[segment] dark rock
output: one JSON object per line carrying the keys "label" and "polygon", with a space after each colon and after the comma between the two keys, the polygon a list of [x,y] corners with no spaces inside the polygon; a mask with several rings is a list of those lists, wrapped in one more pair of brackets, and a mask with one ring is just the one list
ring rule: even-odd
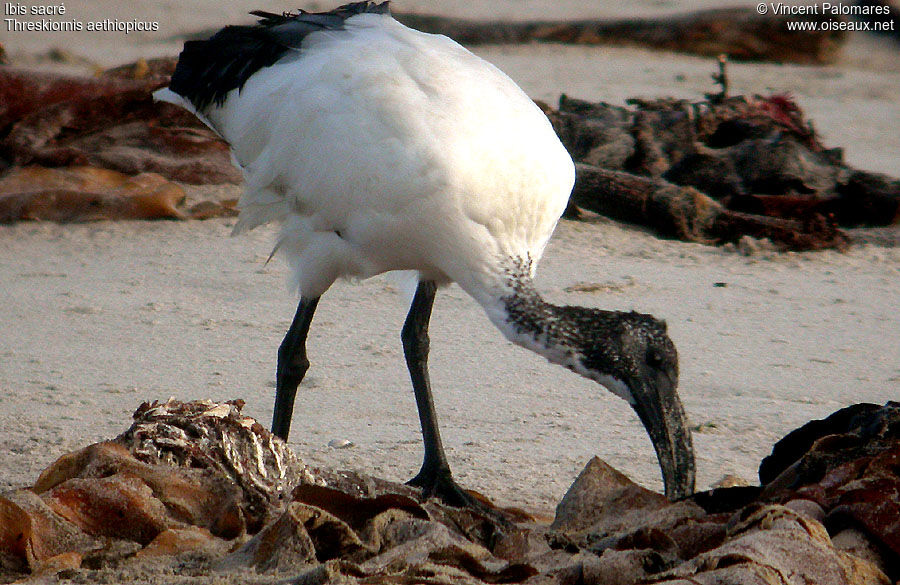
{"label": "dark rock", "polygon": [[890,402],[881,407],[871,404],[860,404],[845,408],[822,420],[812,422],[791,433],[776,445],[771,456],[762,462],[759,477],[768,479],[762,498],[783,501],[794,498],[808,498],[821,505],[826,513],[825,523],[835,535],[848,528],[861,529],[885,554],[885,565],[888,576],[894,579],[900,577],[900,464],[900,403]]}
{"label": "dark rock", "polygon": [[618,532],[632,525],[632,521],[637,515],[662,509],[670,504],[664,496],[633,483],[628,477],[611,467],[599,458],[594,457],[588,463],[570,487],[557,507],[555,518],[551,526],[552,530],[573,533],[588,529],[605,534]]}
{"label": "dark rock", "polygon": [[[868,420],[877,416],[882,409],[878,404],[860,403],[839,410],[824,419],[811,421],[791,432],[775,444],[771,454],[763,459],[759,468],[759,477],[762,484],[767,485],[807,454],[815,442],[826,436],[843,434],[855,429],[861,430]],[[806,473],[805,479],[800,481],[813,482],[818,481],[824,473],[823,466]]]}

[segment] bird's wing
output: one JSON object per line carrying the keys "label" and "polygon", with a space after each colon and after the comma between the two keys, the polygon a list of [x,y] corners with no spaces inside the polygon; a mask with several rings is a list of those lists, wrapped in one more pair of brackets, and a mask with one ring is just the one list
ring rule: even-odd
{"label": "bird's wing", "polygon": [[202,112],[214,104],[221,107],[231,89],[240,89],[254,73],[273,64],[289,51],[300,50],[304,38],[312,32],[342,29],[347,18],[364,13],[388,13],[388,2],[379,3],[366,1],[348,4],[328,12],[316,13],[304,12],[279,15],[261,11],[250,13],[260,17],[258,24],[247,26],[227,26],[207,40],[186,42],[169,85],[170,90],[186,99],[197,110]]}

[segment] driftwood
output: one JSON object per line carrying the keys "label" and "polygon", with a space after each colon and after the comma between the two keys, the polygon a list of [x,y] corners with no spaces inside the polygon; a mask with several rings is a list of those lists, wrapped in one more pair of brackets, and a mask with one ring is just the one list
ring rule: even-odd
{"label": "driftwood", "polygon": [[708,243],[732,242],[746,235],[769,238],[785,249],[843,248],[850,240],[838,227],[890,225],[900,219],[900,181],[883,175],[852,169],[843,163],[841,150],[825,148],[797,105],[787,96],[727,97],[719,94],[699,103],[671,99],[631,101],[632,108],[561,98],[559,110],[546,109],[557,132],[579,165],[572,201],[577,206],[621,220],[651,226],[664,236]]}
{"label": "driftwood", "polygon": [[42,473],[33,488],[0,493],[0,583],[23,580],[91,582],[356,583],[529,583],[581,584],[812,583],[819,585],[887,585],[900,576],[900,536],[896,521],[900,506],[897,501],[900,410],[896,404],[853,406],[787,435],[759,469],[763,485],[715,489],[675,503],[638,485],[596,457],[589,462],[562,499],[550,524],[513,510],[496,509],[496,516],[423,499],[416,488],[356,473],[309,468],[281,441],[241,411],[242,402],[170,402],[141,405],[131,428],[118,437],[64,456]]}
{"label": "driftwood", "polygon": [[394,14],[399,21],[423,31],[443,34],[466,45],[522,43],[536,41],[582,44],[638,45],[656,49],[684,52],[713,57],[725,53],[731,59],[821,64],[833,62],[846,36],[842,31],[789,31],[786,24],[787,20],[821,23],[834,17],[823,15],[780,16],[770,14],[760,15],[753,9],[736,8],[698,11],[682,15],[653,18],[523,22],[499,21],[495,22],[475,21],[437,16],[403,13]]}
{"label": "driftwood", "polygon": [[769,239],[783,249],[808,250],[827,248],[844,249],[849,243],[849,237],[832,224],[823,221],[813,224],[795,220],[761,216],[729,210],[715,200],[694,188],[676,185],[662,180],[643,177],[619,171],[614,171],[580,163],[576,167],[576,184],[571,199],[575,204],[610,218],[651,227],[662,236],[709,244],[739,241],[744,236]]}

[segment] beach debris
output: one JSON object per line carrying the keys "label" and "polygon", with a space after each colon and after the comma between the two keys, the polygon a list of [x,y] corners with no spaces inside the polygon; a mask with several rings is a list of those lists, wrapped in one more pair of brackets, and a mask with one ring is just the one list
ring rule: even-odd
{"label": "beach debris", "polygon": [[303,483],[316,483],[317,478],[283,442],[279,440],[254,419],[241,413],[244,403],[241,399],[216,404],[210,401],[181,402],[170,398],[166,403],[143,403],[134,414],[134,424],[115,440],[125,445],[138,460],[152,465],[161,463],[185,468],[206,470],[216,477],[222,477],[239,487],[244,501],[240,506],[247,530],[255,532],[270,519],[269,514],[286,500],[294,487]]}
{"label": "beach debris", "polygon": [[346,449],[351,448],[356,445],[351,441],[347,439],[333,439],[328,442],[327,446],[331,448],[338,449]]}
{"label": "beach debris", "polygon": [[869,23],[870,27],[865,30],[871,34],[891,37],[900,42],[900,7],[900,3],[896,0],[856,0],[853,4],[863,9],[863,14],[854,14],[853,18]]}
{"label": "beach debris", "polygon": [[[748,237],[771,240],[778,249],[803,250],[846,247],[850,240],[841,227],[890,225],[900,220],[900,180],[850,168],[843,163],[840,149],[828,149],[820,143],[811,124],[790,96],[728,96],[724,57],[720,57],[717,79],[723,90],[698,103],[675,99],[631,100],[629,108],[560,97],[559,110],[543,106],[577,164],[576,186],[566,216],[576,217],[580,208],[653,228],[664,236],[708,244],[737,243]],[[34,219],[61,221],[131,218],[203,219],[238,215],[235,200],[191,202],[189,208],[173,185],[151,196],[127,197],[116,191],[119,181],[99,168],[146,178],[153,172],[168,180],[194,184],[241,183],[240,172],[232,166],[227,145],[192,115],[166,103],[153,103],[149,92],[168,83],[175,59],[152,59],[111,69],[94,79],[7,68],[0,69],[0,153],[0,173],[40,175],[39,167],[69,168],[77,176],[90,166],[109,183],[82,190],[65,179],[38,192],[19,181],[0,189],[0,222]]]}
{"label": "beach debris", "polygon": [[206,219],[214,217],[233,217],[238,214],[236,198],[220,201],[202,201],[185,209],[186,194],[181,186],[155,173],[141,173],[132,176],[116,171],[90,166],[76,166],[53,168],[32,165],[24,167],[15,167],[0,178],[0,224],[28,220],[42,220],[63,223],[105,220]]}
{"label": "beach debris", "polygon": [[723,53],[717,56],[718,66],[718,72],[711,75],[713,82],[720,87],[720,91],[716,93],[708,93],[704,96],[713,103],[720,103],[728,97],[729,89],[729,81],[727,73],[727,55]]}
{"label": "beach debris", "polygon": [[762,486],[721,487],[674,503],[636,484],[598,458],[590,460],[558,506],[551,525],[519,512],[497,509],[507,520],[476,510],[451,508],[436,500],[423,500],[418,489],[351,471],[311,469],[257,422],[241,413],[242,402],[170,401],[141,404],[131,427],[120,436],[62,457],[43,473],[32,488],[0,493],[0,583],[28,576],[114,582],[178,578],[222,579],[234,574],[254,583],[371,582],[622,584],[771,583],[815,583],[819,585],[886,585],[900,573],[896,528],[900,404],[856,405],[797,430],[778,443],[761,467]]}
{"label": "beach debris", "polygon": [[0,69],[0,163],[0,173],[13,166],[39,165],[50,167],[75,166],[93,166],[130,174],[153,172],[172,180],[192,184],[223,183],[239,184],[241,174],[230,162],[227,145],[192,115],[171,105],[154,103],[150,92],[165,84],[174,67],[175,59],[157,59],[115,69],[98,77],[63,75],[6,67]]}
{"label": "beach debris", "polygon": [[631,100],[629,107],[587,102],[562,96],[557,110],[546,108],[552,123],[576,162],[577,179],[571,202],[575,205],[619,220],[651,226],[664,236],[705,243],[739,242],[744,236],[770,239],[782,249],[844,248],[850,240],[840,227],[891,225],[900,220],[900,181],[884,175],[852,169],[843,163],[841,149],[829,149],[820,143],[814,129],[790,95],[717,97],[700,102],[673,99]]}
{"label": "beach debris", "polygon": [[209,200],[202,201],[195,204],[188,209],[187,213],[192,219],[201,220],[224,217],[237,217],[239,213],[237,205],[239,200],[234,198],[230,198],[219,201]]}
{"label": "beach debris", "polygon": [[739,241],[746,236],[769,239],[782,250],[810,250],[828,248],[844,249],[849,243],[849,237],[832,223],[821,217],[813,217],[807,221],[784,219],[728,210],[722,204],[693,187],[676,185],[661,179],[655,179],[576,162],[576,181],[571,201],[583,208],[617,220],[651,227],[662,236],[706,244],[716,244]]}
{"label": "beach debris", "polygon": [[885,405],[857,404],[838,411],[824,419],[811,422],[792,432],[774,446],[772,454],[761,462],[760,479],[764,486],[762,497],[774,501],[796,498],[808,499],[820,505],[826,512],[824,523],[834,535],[848,529],[860,531],[851,538],[856,542],[850,547],[859,547],[861,542],[885,561],[885,570],[894,581],[900,578],[900,439],[900,403],[890,401]]}
{"label": "beach debris", "polygon": [[[723,54],[734,60],[768,61],[810,64],[824,64],[834,62],[846,37],[846,32],[825,29],[821,24],[834,18],[825,14],[780,15],[771,10],[761,15],[757,9],[735,8],[705,10],[662,17],[615,19],[593,19],[562,21],[476,21],[438,16],[395,12],[394,16],[402,23],[425,32],[444,34],[465,45],[522,43],[538,41],[574,44],[642,46],[660,50],[675,51],[713,57]],[[802,32],[788,27],[787,20],[804,23]]]}
{"label": "beach debris", "polygon": [[45,220],[63,223],[103,220],[136,219],[182,219],[186,215],[177,208],[185,198],[184,190],[179,186],[154,173],[143,173],[133,176],[105,169],[86,166],[55,168],[28,166],[15,168],[0,178],[0,223],[10,223],[23,220]]}

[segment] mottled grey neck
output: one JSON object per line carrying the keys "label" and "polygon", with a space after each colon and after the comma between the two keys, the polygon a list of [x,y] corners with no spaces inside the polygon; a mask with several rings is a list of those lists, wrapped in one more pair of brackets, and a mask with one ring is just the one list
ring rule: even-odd
{"label": "mottled grey neck", "polygon": [[535,289],[527,261],[506,272],[504,286],[506,293],[500,296],[498,310],[491,316],[495,323],[512,342],[544,356],[551,362],[562,365],[583,376],[601,383],[614,393],[631,402],[633,399],[623,380],[636,374],[634,364],[644,357],[641,350],[651,338],[665,338],[665,326],[651,316],[634,312],[609,311],[575,306],[559,306],[546,302]]}
{"label": "mottled grey neck", "polygon": [[559,307],[545,301],[537,291],[530,277],[525,274],[517,278],[512,289],[512,294],[501,299],[508,324],[518,338],[530,338],[532,342],[547,349],[556,348],[565,352],[571,352],[579,349],[581,342],[579,332],[573,329],[570,324],[560,319]]}
{"label": "mottled grey neck", "polygon": [[590,377],[583,367],[586,340],[577,323],[567,315],[567,307],[560,307],[545,301],[537,291],[531,278],[532,267],[530,258],[512,259],[504,274],[504,293],[499,299],[500,308],[492,319],[510,341],[546,357],[550,361],[561,365]]}

